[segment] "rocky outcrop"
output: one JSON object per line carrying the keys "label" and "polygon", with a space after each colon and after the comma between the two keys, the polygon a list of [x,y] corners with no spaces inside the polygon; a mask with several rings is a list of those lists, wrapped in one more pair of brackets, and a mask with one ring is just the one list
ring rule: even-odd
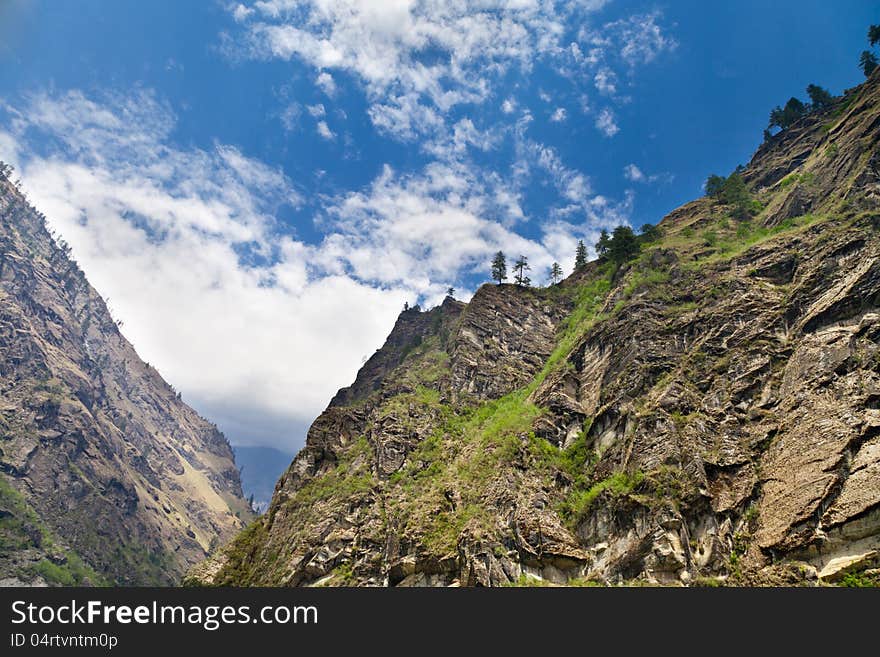
{"label": "rocky outcrop", "polygon": [[279,483],[269,511],[191,578],[199,584],[342,585],[464,585],[613,583],[786,585],[876,579],[880,550],[880,302],[880,77],[876,75],[822,112],[812,114],[763,145],[742,173],[751,194],[752,217],[744,221],[715,199],[703,198],[681,207],[662,220],[663,236],[625,263],[596,261],[549,289],[485,286],[437,332],[427,313],[399,319],[398,327],[419,326],[420,344],[402,353],[403,339],[386,342],[357,396],[333,405],[314,423],[305,448]]}
{"label": "rocky outcrop", "polygon": [[5,177],[0,180],[0,460],[0,526],[4,548],[0,561],[0,577],[7,583],[73,583],[168,584],[178,581],[181,573],[239,530],[250,516],[229,445],[220,432],[185,405],[155,369],[144,363],[119,331],[105,304],[64,249],[48,233],[42,216],[27,204],[19,191]]}
{"label": "rocky outcrop", "polygon": [[481,399],[497,398],[528,383],[543,366],[555,346],[555,335],[557,327],[570,309],[570,304],[555,303],[544,295],[529,289],[513,285],[484,285],[477,291],[457,325],[454,343],[450,346],[451,366],[451,390],[459,394],[475,396]]}
{"label": "rocky outcrop", "polygon": [[439,335],[448,332],[463,309],[466,305],[448,296],[441,305],[427,312],[422,312],[417,306],[401,313],[384,345],[372,355],[358,372],[355,382],[350,386],[339,390],[331,401],[330,406],[350,405],[366,398],[381,387],[383,382],[412,350],[421,345],[422,341],[431,335]]}

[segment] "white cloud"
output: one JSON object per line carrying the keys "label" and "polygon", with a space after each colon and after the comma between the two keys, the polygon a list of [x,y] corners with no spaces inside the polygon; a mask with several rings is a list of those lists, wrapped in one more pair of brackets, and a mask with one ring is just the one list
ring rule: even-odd
{"label": "white cloud", "polygon": [[[617,103],[626,103],[632,99],[628,94],[620,95],[621,89],[632,86],[632,78],[641,67],[654,61],[662,54],[674,51],[678,44],[659,24],[661,14],[657,11],[646,14],[637,14],[598,26],[585,22],[578,31],[576,49],[572,48],[573,58],[583,70],[599,93]],[[603,111],[597,116],[597,125],[606,136],[611,136],[619,130],[612,116]]]}
{"label": "white cloud", "polygon": [[324,105],[320,103],[316,104],[307,106],[307,110],[313,118],[320,118],[326,116],[326,111]]}
{"label": "white cloud", "polygon": [[238,22],[243,22],[247,20],[254,12],[254,10],[245,6],[241,4],[237,4],[232,10],[233,18]]}
{"label": "white cloud", "polygon": [[[348,271],[358,279],[415,290],[428,299],[440,300],[452,272],[478,272],[488,275],[489,254],[499,250],[526,255],[537,271],[566,255],[553,251],[541,241],[528,240],[489,217],[509,212],[511,224],[524,217],[516,195],[497,177],[481,175],[463,166],[434,163],[417,175],[399,175],[388,166],[368,189],[346,195],[327,209],[327,221],[332,230],[319,249],[323,267],[329,270]],[[578,228],[568,223],[568,231],[573,234]]]}
{"label": "white cloud", "polygon": [[605,107],[599,114],[596,119],[595,125],[600,132],[607,137],[612,137],[619,132],[619,128],[616,122],[616,119],[613,112],[609,109]]}
{"label": "white cloud", "polygon": [[666,172],[662,173],[646,174],[636,165],[631,163],[624,167],[624,177],[631,182],[640,183],[650,183],[659,182],[668,184],[674,180],[674,175]]}
{"label": "white cloud", "polygon": [[448,162],[460,159],[465,153],[468,147],[476,148],[481,151],[487,151],[494,147],[498,139],[498,135],[491,132],[479,130],[468,117],[460,120],[452,126],[451,133],[442,134],[435,139],[427,141],[423,146],[424,150],[441,161]]}
{"label": "white cloud", "polygon": [[620,51],[621,57],[632,67],[649,63],[656,59],[661,53],[675,50],[678,44],[675,39],[665,34],[657,22],[659,15],[658,11],[650,14],[631,17],[627,19],[618,21],[607,26],[613,31],[619,31],[619,40],[623,45]]}
{"label": "white cloud", "polygon": [[616,80],[616,76],[612,70],[606,67],[603,67],[596,72],[594,76],[594,83],[597,90],[601,93],[607,95],[612,95],[616,93],[617,89]]}
{"label": "white cloud", "polygon": [[[568,234],[573,236],[577,231],[572,229],[569,222],[580,224],[580,230],[598,231],[602,227],[611,227],[627,222],[632,212],[633,198],[632,192],[626,192],[623,201],[617,201],[595,193],[589,176],[578,170],[567,166],[555,148],[531,139],[526,132],[533,119],[528,113],[519,119],[516,129],[516,159],[513,169],[513,188],[536,182],[551,184],[558,191],[559,204],[545,206],[543,213],[552,220],[564,220],[557,225],[569,225]],[[548,225],[546,219],[542,223],[542,230]],[[542,243],[547,244],[546,239],[542,239]]]}
{"label": "white cloud", "polygon": [[590,102],[589,101],[589,97],[585,94],[580,94],[578,100],[581,111],[584,114],[588,114],[591,110]]}
{"label": "white cloud", "polygon": [[319,135],[323,138],[327,140],[333,140],[336,135],[330,129],[326,121],[321,120],[317,124],[316,129]]}
{"label": "white cloud", "polygon": [[[413,2],[409,0],[336,0],[267,0],[253,4],[256,15],[247,25],[246,39],[253,55],[286,58],[298,57],[317,67],[347,69],[362,78],[373,94],[394,88],[403,91],[423,91],[439,105],[445,92],[461,87],[482,94],[480,80],[470,76],[472,71],[510,64],[528,65],[536,54],[554,52],[564,28],[563,20],[575,10],[585,11],[571,3],[504,2],[492,1],[478,5],[468,2]],[[426,59],[425,52],[430,46],[450,56],[447,61]]]}
{"label": "white cloud", "polygon": [[[382,343],[410,289],[365,283],[346,275],[313,268],[311,263],[322,259],[315,249],[288,236],[271,216],[279,205],[300,203],[292,182],[281,173],[220,143],[209,151],[171,147],[165,139],[175,119],[150,93],[99,104],[76,92],[56,97],[37,96],[8,122],[12,131],[0,134],[0,159],[14,159],[17,152],[36,153],[32,141],[48,136],[58,148],[44,156],[20,157],[18,167],[29,196],[69,244],[90,280],[104,296],[112,298],[115,315],[125,323],[124,330],[144,359],[154,364],[184,395],[185,399],[213,419],[236,440],[295,448],[305,427],[340,386],[350,383],[362,358]],[[266,264],[253,265],[250,253]]]}
{"label": "white cloud", "polygon": [[369,108],[368,112],[372,122],[379,131],[405,141],[410,141],[415,139],[420,135],[441,133],[445,123],[443,117],[432,108],[419,102],[417,95],[412,94],[392,98],[389,103],[375,103]]}
{"label": "white cloud", "polygon": [[290,132],[296,129],[299,124],[299,119],[302,113],[302,108],[298,103],[294,102],[285,107],[280,114],[279,118],[286,132]]}
{"label": "white cloud", "polygon": [[[314,68],[316,86],[331,97],[336,91],[335,72],[344,73],[359,81],[366,100],[366,113],[378,133],[403,142],[417,142],[431,153],[437,151],[437,144],[451,141],[464,104],[479,105],[503,92],[512,71],[527,77],[539,62],[579,89],[590,84],[612,103],[627,102],[630,97],[618,95],[639,65],[648,63],[676,47],[676,41],[661,27],[660,12],[637,14],[597,25],[595,13],[606,4],[605,0],[262,0],[230,9],[241,26],[225,40],[231,56],[259,59],[296,60]],[[501,101],[501,120],[485,112],[467,112],[479,132],[495,135],[511,125],[501,126],[504,117],[513,115],[518,105],[512,96]],[[594,118],[605,136],[612,136],[618,128],[609,108]],[[553,96],[543,87],[537,95],[545,103],[553,103]],[[584,114],[593,113],[583,95],[579,103]],[[557,109],[552,120],[561,121],[565,114]],[[460,159],[466,152],[446,149]]]}
{"label": "white cloud", "polygon": [[[291,179],[229,145],[217,144],[209,150],[176,147],[168,141],[176,120],[169,108],[148,91],[96,101],[76,91],[61,95],[36,95],[19,110],[7,108],[9,132],[0,132],[0,158],[16,163],[30,197],[64,238],[96,289],[113,299],[114,311],[143,358],[155,365],[195,407],[217,422],[236,442],[298,447],[303,430],[338,388],[351,382],[361,361],[383,342],[404,300],[442,301],[447,285],[455,285],[467,299],[467,277],[487,277],[490,254],[499,249],[528,256],[535,272],[542,272],[554,261],[568,265],[576,239],[591,237],[598,223],[624,220],[630,199],[621,204],[591,194],[588,177],[564,166],[556,151],[524,138],[526,118],[521,119],[524,145],[520,148],[523,165],[548,176],[568,209],[537,227],[538,237],[529,240],[514,229],[527,220],[517,180],[505,180],[499,174],[452,161],[432,163],[416,174],[400,174],[387,167],[369,187],[327,200],[316,226],[323,236],[313,245],[296,240],[291,229],[272,218],[281,205],[299,206],[303,199]],[[460,144],[478,143],[486,137],[467,119],[455,125]],[[575,223],[563,220],[575,208]]]}
{"label": "white cloud", "polygon": [[643,182],[646,178],[643,172],[634,164],[629,164],[624,167],[624,175],[627,180],[634,182]]}
{"label": "white cloud", "polygon": [[[237,56],[302,61],[318,70],[316,84],[327,93],[332,83],[331,71],[344,71],[361,80],[367,98],[369,116],[379,130],[398,139],[412,140],[445,127],[444,117],[453,108],[464,103],[481,103],[493,95],[493,88],[512,68],[528,73],[539,60],[548,60],[556,68],[567,66],[593,68],[601,60],[592,47],[585,55],[570,26],[588,24],[592,15],[606,3],[602,0],[581,2],[568,0],[424,0],[264,0],[250,4],[246,11],[239,5],[231,10],[242,25],[231,46]],[[618,35],[648,33],[650,22],[638,32],[636,23],[609,27]],[[512,113],[516,104],[510,98],[502,105],[504,113]],[[543,90],[540,95],[547,103],[553,99]],[[650,53],[664,47],[654,43]]]}
{"label": "white cloud", "polygon": [[565,203],[580,207],[585,208],[592,190],[589,178],[584,174],[566,166],[555,149],[527,138],[522,132],[518,137],[517,150],[517,163],[515,167],[515,175],[521,184],[532,176],[532,169],[535,168],[548,174],[552,183],[556,188]]}
{"label": "white cloud", "polygon": [[315,83],[327,96],[334,97],[337,91],[337,87],[333,76],[326,72],[321,72],[316,78]]}
{"label": "white cloud", "polygon": [[553,112],[550,118],[550,122],[564,122],[567,117],[567,112],[565,108],[559,107]]}
{"label": "white cloud", "polygon": [[19,146],[17,140],[11,135],[0,130],[0,157],[5,163],[10,165],[16,170],[20,169],[19,151],[18,153]]}

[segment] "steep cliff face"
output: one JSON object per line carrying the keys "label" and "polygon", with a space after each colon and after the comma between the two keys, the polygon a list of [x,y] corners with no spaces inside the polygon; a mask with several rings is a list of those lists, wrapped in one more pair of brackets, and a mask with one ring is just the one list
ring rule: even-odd
{"label": "steep cliff face", "polygon": [[270,509],[216,557],[191,571],[191,582],[214,584],[482,585],[640,581],[667,584],[766,584],[880,580],[880,159],[880,74],[825,110],[810,115],[761,147],[744,171],[752,217],[745,220],[717,199],[701,198],[671,213],[660,223],[664,234],[627,262],[594,261],[556,287],[538,290],[484,285],[464,309],[449,302],[425,315],[402,316],[395,331],[418,324],[419,343],[391,338],[352,392],[342,393],[311,428],[306,447],[278,483]]}
{"label": "steep cliff face", "polygon": [[186,406],[155,370],[143,362],[117,328],[104,303],[79,270],[48,233],[43,220],[5,176],[0,181],[0,475],[0,581],[7,584],[72,583],[166,584],[178,581],[183,571],[241,528],[249,514],[229,445],[219,431]]}

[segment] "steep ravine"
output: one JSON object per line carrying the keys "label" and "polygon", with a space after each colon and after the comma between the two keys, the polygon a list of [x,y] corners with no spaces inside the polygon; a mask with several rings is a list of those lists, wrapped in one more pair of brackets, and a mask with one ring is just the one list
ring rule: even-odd
{"label": "steep ravine", "polygon": [[241,529],[250,516],[229,445],[221,433],[187,406],[155,369],[144,363],[118,329],[102,300],[67,253],[48,233],[44,219],[5,176],[0,177],[0,585],[83,584],[174,584],[184,571]]}
{"label": "steep ravine", "polygon": [[880,552],[880,73],[762,145],[743,172],[754,216],[743,221],[718,199],[703,197],[676,210],[661,221],[662,236],[621,265],[604,259],[589,264],[558,285],[543,290],[485,284],[467,305],[451,300],[428,312],[404,311],[385,345],[312,425],[305,447],[279,481],[269,510],[214,557],[190,571],[189,583],[247,585],[464,585],[630,583],[713,585],[834,583],[842,580],[877,583]]}

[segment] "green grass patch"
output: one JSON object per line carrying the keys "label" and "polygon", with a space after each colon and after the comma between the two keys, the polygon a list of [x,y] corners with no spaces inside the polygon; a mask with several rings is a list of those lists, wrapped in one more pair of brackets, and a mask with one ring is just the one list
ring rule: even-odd
{"label": "green grass patch", "polygon": [[611,278],[612,268],[610,264],[606,264],[599,269],[595,278],[579,287],[576,292],[574,309],[562,325],[557,339],[556,346],[542,369],[529,386],[529,393],[534,390],[546,379],[547,375],[556,369],[563,360],[567,358],[579,341],[599,322],[607,317],[599,312],[611,288]]}
{"label": "green grass patch", "polygon": [[709,263],[727,260],[741,254],[751,247],[768,241],[782,234],[793,233],[804,229],[815,223],[827,220],[828,216],[808,214],[797,217],[785,219],[775,226],[769,227],[761,225],[757,225],[750,221],[739,222],[735,231],[730,231],[720,234],[715,246],[715,252],[697,260],[684,264],[683,268],[687,270],[696,270]]}
{"label": "green grass patch", "polygon": [[669,272],[664,270],[648,269],[646,270],[636,270],[631,274],[623,291],[623,295],[625,299],[629,299],[636,291],[661,285],[665,283],[669,280]]}
{"label": "green grass patch", "polygon": [[[456,550],[458,538],[466,525],[474,520],[487,531],[491,530],[491,515],[486,505],[485,493],[492,480],[519,456],[525,441],[531,439],[533,422],[545,411],[527,400],[532,388],[527,387],[476,407],[448,414],[444,423],[410,453],[404,468],[389,478],[389,484],[399,489],[399,493],[391,496],[389,513],[423,534],[425,547],[436,556],[444,556]],[[448,491],[456,491],[460,500],[454,506],[447,497]]]}
{"label": "green grass patch", "polygon": [[583,488],[588,486],[588,478],[593,466],[598,459],[598,454],[588,446],[588,436],[592,421],[588,419],[574,441],[567,448],[560,448],[544,439],[533,437],[530,443],[529,448],[536,465],[544,468],[549,472],[559,471],[567,475],[571,481],[574,488]]}
{"label": "green grass patch", "polygon": [[64,586],[74,586],[76,582],[71,574],[64,568],[44,558],[33,567],[34,572],[44,578],[47,582],[57,584]]}
{"label": "green grass patch", "polygon": [[805,172],[803,173],[792,173],[782,179],[778,184],[780,189],[785,189],[797,183],[808,185],[815,183],[815,174],[812,172]]}
{"label": "green grass patch", "polygon": [[853,572],[844,576],[840,582],[840,586],[854,588],[875,588],[880,587],[880,573],[876,573],[868,574],[864,572]]}
{"label": "green grass patch", "polygon": [[719,588],[724,586],[724,581],[716,577],[696,577],[690,585],[697,588]]}
{"label": "green grass patch", "polygon": [[700,306],[694,301],[688,301],[678,304],[667,306],[664,311],[666,315],[673,317],[691,312]]}
{"label": "green grass patch", "polygon": [[331,572],[333,578],[332,582],[336,585],[347,586],[354,586],[356,583],[356,579],[353,571],[353,567],[351,563],[345,562],[337,565]]}
{"label": "green grass patch", "polygon": [[421,385],[418,385],[412,393],[403,393],[395,396],[387,400],[380,411],[380,418],[385,418],[393,415],[398,417],[403,420],[407,418],[411,407],[422,407],[439,408],[440,404],[440,394],[438,390]]}
{"label": "green grass patch", "polygon": [[421,362],[415,371],[415,375],[418,381],[422,383],[435,383],[443,376],[449,372],[449,355],[444,351],[434,351],[425,355]]}
{"label": "green grass patch", "polygon": [[573,487],[566,499],[561,503],[560,511],[564,518],[575,524],[584,518],[595,500],[601,495],[606,492],[615,497],[621,497],[632,493],[645,477],[643,473],[637,471],[633,473],[623,472],[615,473],[606,479],[600,481],[585,489]]}
{"label": "green grass patch", "polygon": [[[41,545],[52,546],[51,534],[44,526],[35,512],[26,501],[22,494],[8,482],[5,475],[0,475],[0,511],[4,511],[0,519],[0,550],[9,551],[24,549],[35,545],[35,541]],[[36,533],[36,538],[32,535]]]}
{"label": "green grass patch", "polygon": [[92,569],[72,550],[61,549],[54,534],[42,521],[20,492],[11,485],[4,475],[0,475],[0,511],[4,512],[0,518],[0,552],[7,553],[30,548],[38,548],[44,551],[56,552],[65,556],[65,563],[59,565],[45,559],[31,567],[31,573],[40,575],[50,583],[68,586],[78,585],[87,580],[94,586],[103,586],[108,584],[107,580]]}
{"label": "green grass patch", "polygon": [[[268,536],[268,531],[265,517],[259,517],[244,529],[224,550],[228,558],[226,563],[216,577],[214,582],[219,586],[229,585],[246,586],[255,581],[256,572],[259,565],[259,556],[265,546]],[[190,585],[193,583],[185,580],[184,585]]]}
{"label": "green grass patch", "polygon": [[78,586],[87,581],[93,585],[101,585],[105,583],[102,577],[98,575],[89,567],[74,553],[70,551],[65,552],[66,561],[62,564],[57,564],[47,559],[42,560],[33,566],[33,572],[41,576],[49,583],[65,586]]}
{"label": "green grass patch", "polygon": [[372,449],[367,439],[362,436],[345,451],[344,456],[333,470],[321,476],[313,478],[298,490],[294,499],[297,503],[307,506],[330,499],[344,499],[371,490],[376,483],[371,466]]}

